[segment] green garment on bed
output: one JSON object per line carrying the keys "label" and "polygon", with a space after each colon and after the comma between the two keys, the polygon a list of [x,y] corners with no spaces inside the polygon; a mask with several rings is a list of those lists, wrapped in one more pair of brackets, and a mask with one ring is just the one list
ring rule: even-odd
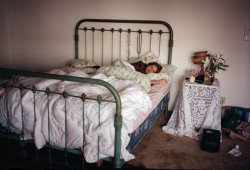
{"label": "green garment on bed", "polygon": [[148,74],[144,74],[136,71],[134,67],[129,63],[126,61],[121,60],[117,60],[114,65],[110,66],[103,66],[97,70],[97,73],[103,73],[110,76],[113,76],[120,79],[130,80],[135,82],[141,86],[147,93],[150,91],[151,85],[151,80],[158,80],[164,78],[168,80],[169,80],[168,75],[166,74],[154,74],[156,73]]}
{"label": "green garment on bed", "polygon": [[150,81],[145,74],[141,73],[136,71],[132,65],[125,61],[123,61],[117,60],[114,65],[110,66],[104,66],[100,67],[97,71],[97,73],[102,73],[109,76],[113,76],[120,79],[129,80],[133,81],[140,85],[147,93],[148,91],[149,93],[151,84]]}

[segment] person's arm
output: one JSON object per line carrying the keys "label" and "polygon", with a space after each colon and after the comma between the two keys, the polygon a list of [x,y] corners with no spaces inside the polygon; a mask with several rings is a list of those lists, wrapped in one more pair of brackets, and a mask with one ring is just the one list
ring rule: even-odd
{"label": "person's arm", "polygon": [[158,80],[151,80],[151,85],[160,84],[168,83],[167,82],[167,80],[165,79],[162,79]]}

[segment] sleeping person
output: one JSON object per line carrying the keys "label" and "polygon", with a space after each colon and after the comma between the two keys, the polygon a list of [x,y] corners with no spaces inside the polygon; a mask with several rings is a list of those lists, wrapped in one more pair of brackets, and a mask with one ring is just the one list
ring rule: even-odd
{"label": "sleeping person", "polygon": [[[155,73],[159,73],[161,71],[162,67],[161,65],[156,62],[152,62],[147,64],[142,62],[143,61],[139,61],[135,63],[131,63],[131,65],[133,65],[136,71],[146,74]],[[158,84],[168,83],[166,79],[161,79],[159,80],[151,80],[151,85]]]}

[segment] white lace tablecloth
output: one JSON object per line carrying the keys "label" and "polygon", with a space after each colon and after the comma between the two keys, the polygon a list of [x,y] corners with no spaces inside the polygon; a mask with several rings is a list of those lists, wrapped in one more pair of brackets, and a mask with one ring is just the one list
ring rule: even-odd
{"label": "white lace tablecloth", "polygon": [[164,126],[162,128],[163,131],[169,134],[182,136],[183,135],[199,140],[202,139],[202,135],[203,129],[213,129],[221,131],[221,115],[220,92],[220,85],[218,80],[216,78],[214,85],[207,85],[195,83],[191,84],[186,80],[183,81],[182,89],[180,93],[175,107],[168,123]]}

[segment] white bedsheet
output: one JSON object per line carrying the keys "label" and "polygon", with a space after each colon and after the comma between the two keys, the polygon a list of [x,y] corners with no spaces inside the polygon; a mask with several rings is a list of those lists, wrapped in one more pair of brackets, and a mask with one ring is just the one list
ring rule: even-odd
{"label": "white bedsheet", "polygon": [[153,85],[151,88],[150,92],[148,93],[151,101],[152,101],[152,107],[145,112],[140,113],[140,116],[137,116],[137,119],[133,120],[132,121],[132,126],[129,126],[129,133],[131,133],[135,131],[136,129],[149,115],[158,105],[159,103],[165,96],[170,90],[171,85],[169,84],[171,83],[167,83],[165,84],[161,84]]}
{"label": "white bedsheet", "polygon": [[[77,148],[81,147],[86,161],[91,163],[97,161],[97,134],[100,134],[100,158],[114,155],[114,124],[115,104],[113,103],[102,102],[101,107],[101,123],[98,127],[98,105],[96,101],[88,100],[84,103],[85,117],[85,145],[83,149],[83,118],[82,109],[83,105],[81,100],[76,98],[68,97],[67,100],[67,121],[68,133],[67,140],[68,138],[67,148]],[[61,147],[65,147],[65,116],[64,110],[65,108],[63,96],[50,94],[49,101],[49,118],[50,137],[48,134],[48,120],[47,95],[41,92],[37,92],[36,97],[36,123],[34,120],[33,97],[33,92],[24,90],[22,99],[24,122],[24,139],[34,139],[37,149],[41,149],[50,138],[50,144]],[[126,161],[133,159],[134,155],[130,153],[125,149],[130,139],[128,130],[131,125],[133,120],[136,120],[139,113],[144,112],[151,108],[152,104],[149,95],[142,90],[140,86],[133,82],[128,80],[119,80],[112,76],[108,77],[101,73],[91,77],[96,79],[100,79],[108,82],[116,88],[120,95],[122,104],[122,112],[123,120],[121,138],[121,157]],[[51,91],[65,92],[79,96],[83,93],[86,93],[88,97],[97,97],[97,95],[102,95],[103,99],[113,99],[113,97],[109,91],[105,88],[97,85],[86,84],[73,82],[35,78],[20,78],[20,83],[29,86],[35,84],[38,89],[42,89],[45,90],[48,86]],[[17,89],[8,90],[9,108],[9,115],[11,126],[11,130],[20,134],[22,127],[21,114],[20,91]],[[50,73],[83,77],[90,77],[90,76],[81,71],[76,71],[67,73],[60,69],[51,70]],[[5,97],[3,96],[0,101],[1,108],[0,111],[0,121],[3,126],[7,126],[6,119]]]}

